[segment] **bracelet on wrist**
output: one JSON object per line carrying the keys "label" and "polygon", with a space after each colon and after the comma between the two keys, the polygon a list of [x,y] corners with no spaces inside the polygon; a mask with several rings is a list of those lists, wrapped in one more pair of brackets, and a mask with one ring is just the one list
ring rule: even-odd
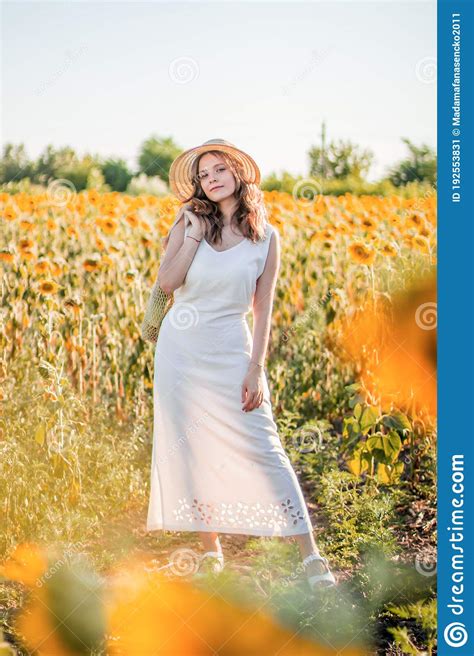
{"label": "bracelet on wrist", "polygon": [[199,243],[200,243],[201,240],[199,240],[191,235],[187,235],[187,237],[189,237],[193,239]]}
{"label": "bracelet on wrist", "polygon": [[264,366],[264,365],[254,361],[250,360],[250,363],[252,363],[258,366],[263,368]]}

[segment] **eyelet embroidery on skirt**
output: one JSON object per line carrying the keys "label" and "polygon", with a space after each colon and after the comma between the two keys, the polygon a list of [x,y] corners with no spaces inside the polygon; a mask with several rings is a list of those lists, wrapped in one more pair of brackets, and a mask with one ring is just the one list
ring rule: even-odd
{"label": "eyelet embroidery on skirt", "polygon": [[289,526],[295,526],[300,522],[305,522],[305,516],[299,506],[288,497],[278,504],[269,504],[265,506],[258,502],[254,504],[246,504],[241,502],[231,503],[221,503],[217,505],[201,502],[195,497],[190,505],[185,497],[179,500],[179,507],[173,511],[176,519],[192,522],[199,519],[208,525],[213,524],[227,526],[243,526],[251,528],[285,528]]}

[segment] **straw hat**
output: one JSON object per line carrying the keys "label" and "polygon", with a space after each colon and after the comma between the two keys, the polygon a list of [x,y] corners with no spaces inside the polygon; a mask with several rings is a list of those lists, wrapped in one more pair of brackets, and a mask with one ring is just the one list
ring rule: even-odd
{"label": "straw hat", "polygon": [[261,178],[259,168],[253,159],[246,153],[224,139],[212,139],[205,142],[201,145],[187,150],[180,154],[173,162],[170,168],[169,175],[169,183],[173,192],[180,200],[184,200],[190,197],[193,192],[194,187],[192,181],[192,166],[197,158],[202,154],[208,151],[215,150],[219,150],[228,153],[241,163],[243,170],[243,175],[246,182],[251,183],[259,184]]}

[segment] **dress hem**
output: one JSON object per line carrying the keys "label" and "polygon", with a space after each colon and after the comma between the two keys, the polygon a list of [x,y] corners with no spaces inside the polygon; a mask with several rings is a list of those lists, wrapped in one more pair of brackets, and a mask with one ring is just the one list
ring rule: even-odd
{"label": "dress hem", "polygon": [[246,528],[229,526],[225,527],[221,526],[209,527],[198,527],[187,524],[176,524],[172,525],[168,523],[165,525],[153,525],[147,526],[147,531],[162,530],[185,532],[213,532],[231,534],[238,534],[273,537],[283,537],[311,533],[314,529],[313,525],[305,530],[301,530],[301,528],[276,530],[268,529],[261,529],[253,527]]}

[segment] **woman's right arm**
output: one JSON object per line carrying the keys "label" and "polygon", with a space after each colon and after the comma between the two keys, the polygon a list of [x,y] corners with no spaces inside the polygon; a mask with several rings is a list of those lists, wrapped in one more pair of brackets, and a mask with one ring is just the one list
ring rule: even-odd
{"label": "woman's right arm", "polygon": [[166,294],[172,293],[183,284],[187,272],[196,252],[199,242],[202,238],[202,230],[200,231],[198,226],[192,225],[189,231],[186,239],[184,239],[184,208],[181,208],[181,217],[174,225],[170,231],[166,249],[161,259],[157,280],[160,287]]}

